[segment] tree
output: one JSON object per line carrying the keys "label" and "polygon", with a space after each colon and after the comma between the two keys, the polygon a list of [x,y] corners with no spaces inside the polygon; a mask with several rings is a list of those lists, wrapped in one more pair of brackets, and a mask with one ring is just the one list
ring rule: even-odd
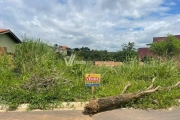
{"label": "tree", "polygon": [[74,48],[74,52],[79,51],[81,49],[77,48]]}
{"label": "tree", "polygon": [[134,42],[128,42],[128,44],[124,44],[123,42],[122,48],[123,46],[122,50],[124,51],[128,51],[128,52],[137,50],[134,48],[135,44]]}
{"label": "tree", "polygon": [[54,48],[57,49],[58,48],[58,44],[54,44]]}
{"label": "tree", "polygon": [[125,61],[126,57],[127,56],[123,53],[126,53],[122,51],[118,51],[114,53],[113,57],[115,61],[117,61],[121,62]]}
{"label": "tree", "polygon": [[157,42],[153,42],[150,46],[150,51],[151,51],[156,54],[160,56],[164,56],[171,57],[176,55],[179,54],[180,50],[180,40],[179,40],[172,35],[168,34],[166,38],[161,40],[162,41]]}
{"label": "tree", "polygon": [[[122,45],[123,49],[122,47],[122,53],[126,61],[127,59],[128,58],[132,58],[137,57],[137,52],[135,48],[135,43],[133,42],[128,42],[128,44],[124,44]],[[123,59],[123,61],[124,61],[124,60]]]}
{"label": "tree", "polygon": [[128,59],[125,58],[132,58],[137,57],[137,52],[135,48],[133,47],[135,46],[134,42],[130,42],[127,44],[123,44],[122,47],[123,45],[123,50],[121,51],[113,52],[109,52],[106,50],[91,50],[87,47],[78,48],[74,48],[74,52],[78,57],[79,58],[84,60],[93,61],[120,61],[122,62]]}

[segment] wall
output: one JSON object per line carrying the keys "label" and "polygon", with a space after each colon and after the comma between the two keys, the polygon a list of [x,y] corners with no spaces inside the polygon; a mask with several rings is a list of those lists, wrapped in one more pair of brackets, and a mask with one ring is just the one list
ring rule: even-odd
{"label": "wall", "polygon": [[107,66],[116,66],[124,64],[121,62],[107,61],[95,61],[95,65],[100,66],[104,65]]}
{"label": "wall", "polygon": [[149,49],[150,48],[138,48],[138,58],[143,58],[144,57],[151,56],[152,57],[156,55],[152,53]]}
{"label": "wall", "polygon": [[15,42],[13,41],[11,37],[10,37],[6,34],[0,34],[0,47],[6,47],[7,49],[7,53],[13,53],[14,49]]}

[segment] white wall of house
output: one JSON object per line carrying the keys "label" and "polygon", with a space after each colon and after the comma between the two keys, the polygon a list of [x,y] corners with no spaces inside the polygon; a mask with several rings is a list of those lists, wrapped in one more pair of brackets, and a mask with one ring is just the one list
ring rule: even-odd
{"label": "white wall of house", "polygon": [[17,44],[13,41],[15,40],[11,40],[13,39],[6,34],[0,34],[0,47],[6,47],[7,49],[8,54],[9,53],[13,53],[14,51],[14,45]]}
{"label": "white wall of house", "polygon": [[58,48],[57,47],[55,51],[60,53],[64,55],[67,55],[67,49],[63,49],[59,47]]}

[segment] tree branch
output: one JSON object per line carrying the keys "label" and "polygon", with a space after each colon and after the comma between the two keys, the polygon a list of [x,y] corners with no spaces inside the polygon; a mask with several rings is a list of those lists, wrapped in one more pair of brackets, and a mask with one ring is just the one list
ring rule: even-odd
{"label": "tree branch", "polygon": [[173,86],[176,87],[180,85],[180,81],[179,81]]}
{"label": "tree branch", "polygon": [[128,88],[131,84],[129,82],[124,88],[121,94],[124,94],[127,90]]}
{"label": "tree branch", "polygon": [[154,82],[156,78],[153,78],[151,84],[146,90],[149,90],[153,88],[154,84]]}

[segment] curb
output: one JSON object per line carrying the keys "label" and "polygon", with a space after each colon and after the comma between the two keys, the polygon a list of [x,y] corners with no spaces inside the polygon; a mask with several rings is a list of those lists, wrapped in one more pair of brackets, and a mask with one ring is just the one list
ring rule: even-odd
{"label": "curb", "polygon": [[[53,110],[49,109],[50,110],[43,110],[39,109],[29,110],[32,111],[49,111],[51,110],[52,111],[65,110],[83,110],[85,105],[86,104],[89,102],[62,102],[61,106],[59,106],[56,108],[51,109]],[[19,106],[16,110],[12,111],[8,111],[8,107],[6,106],[2,106],[1,104],[0,108],[0,112],[20,112],[27,111],[25,112],[29,111],[28,108],[29,104],[23,104],[19,105]]]}

